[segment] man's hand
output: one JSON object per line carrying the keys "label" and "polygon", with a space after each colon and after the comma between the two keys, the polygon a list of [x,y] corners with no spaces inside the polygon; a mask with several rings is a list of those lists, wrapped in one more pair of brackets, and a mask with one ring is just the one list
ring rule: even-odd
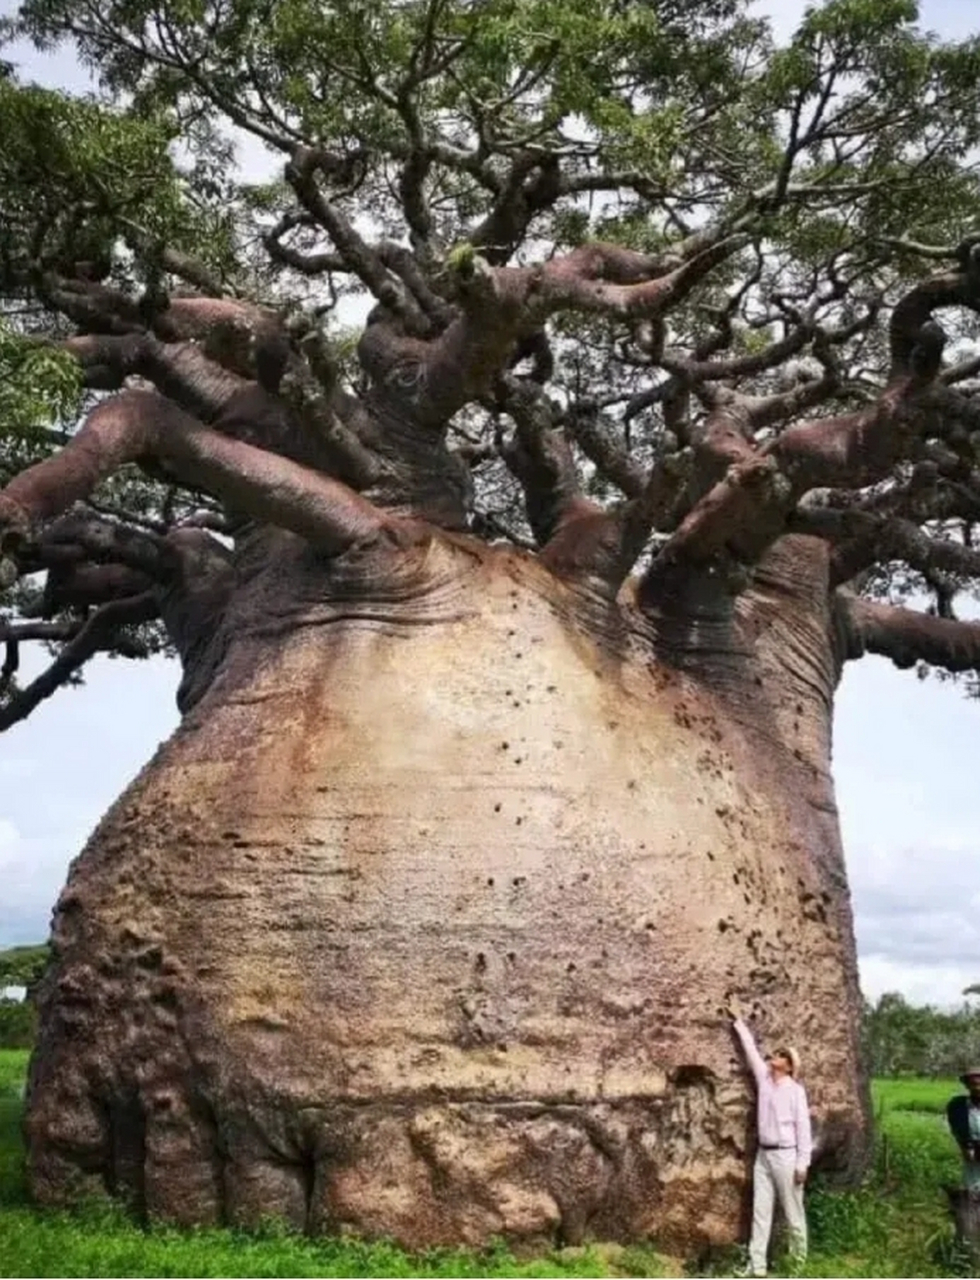
{"label": "man's hand", "polygon": [[726,1011],[733,1021],[744,1020],[742,1007],[736,997],[732,996],[727,998]]}
{"label": "man's hand", "polygon": [[796,1185],[805,1185],[807,1178],[807,1170],[803,1169],[796,1169],[794,1172],[794,1181]]}

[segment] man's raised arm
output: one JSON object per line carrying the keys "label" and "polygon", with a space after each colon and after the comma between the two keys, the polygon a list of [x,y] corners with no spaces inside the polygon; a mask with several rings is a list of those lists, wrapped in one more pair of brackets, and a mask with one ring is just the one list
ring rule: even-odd
{"label": "man's raised arm", "polygon": [[766,1077],[767,1071],[766,1064],[760,1053],[750,1030],[742,1017],[742,1009],[736,1000],[730,999],[728,1003],[728,1012],[733,1021],[733,1027],[740,1041],[748,1063],[758,1084],[762,1084]]}

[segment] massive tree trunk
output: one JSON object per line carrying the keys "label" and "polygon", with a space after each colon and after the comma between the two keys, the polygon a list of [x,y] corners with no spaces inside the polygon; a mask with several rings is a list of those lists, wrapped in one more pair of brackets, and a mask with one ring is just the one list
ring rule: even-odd
{"label": "massive tree trunk", "polygon": [[[266,530],[240,556],[234,602],[187,672],[184,722],[104,819],[73,868],[54,915],[55,963],[40,992],[41,1038],[31,1069],[28,1116],[32,1188],[48,1204],[108,1186],[152,1218],[249,1224],[279,1214],[300,1229],[390,1235],[407,1244],[654,1237],[679,1245],[731,1241],[739,1230],[751,1142],[751,1091],[722,1010],[729,993],[755,1005],[764,1039],[801,1048],[823,1162],[854,1170],[863,1156],[867,1101],[855,1044],[859,1000],[851,919],[829,768],[832,695],[840,668],[840,626],[829,603],[826,543],[794,535],[778,540],[736,601],[706,573],[657,609],[638,610],[629,582],[614,604],[557,577],[533,555],[434,530],[406,547],[354,550],[328,563],[292,534]],[[195,670],[209,673],[195,702]]]}
{"label": "massive tree trunk", "polygon": [[[74,867],[54,918],[55,962],[40,991],[41,1036],[31,1069],[28,1114],[32,1187],[44,1203],[59,1203],[107,1186],[151,1218],[250,1224],[275,1214],[304,1229],[390,1235],[407,1244],[653,1237],[685,1247],[737,1238],[753,1145],[752,1094],[723,1010],[730,995],[751,1006],[764,1041],[800,1047],[824,1164],[854,1172],[863,1164],[868,1106],[857,1051],[859,999],[851,918],[830,771],[832,699],[842,662],[868,650],[957,670],[980,670],[980,627],[952,617],[950,582],[980,573],[972,534],[931,536],[921,526],[977,518],[976,403],[943,373],[939,307],[980,308],[980,245],[953,250],[960,268],[914,285],[891,312],[888,373],[874,398],[848,399],[836,350],[871,329],[879,303],[849,322],[798,312],[786,339],[724,359],[753,277],[678,354],[663,325],[721,262],[733,266],[762,203],[676,242],[658,256],[591,241],[527,266],[495,266],[464,247],[442,259],[364,243],[325,193],[341,162],[327,152],[287,142],[286,180],[308,213],[379,301],[358,344],[359,377],[348,388],[311,316],[297,326],[242,298],[173,295],[164,309],[76,279],[51,295],[84,329],[66,344],[97,388],[116,387],[61,451],[18,474],[0,494],[0,579],[49,568],[48,598],[92,613],[65,618],[65,645],[49,672],[0,706],[0,729],[26,714],[126,622],[159,615],[184,664],[181,728],[106,817]],[[566,310],[621,329],[641,366],[664,374],[607,417],[589,394],[552,398],[548,318]],[[101,522],[76,505],[125,463],[145,464],[223,507],[224,545],[181,520]],[[944,617],[917,614],[856,596],[868,568],[897,555],[938,583]],[[521,490],[521,526],[504,546],[474,536],[495,527],[474,498],[482,458]],[[629,415],[643,398],[663,409],[642,463],[630,452]],[[825,372],[777,391],[770,375],[808,342]],[[600,507],[580,485],[581,458],[622,498]],[[12,674],[28,621],[10,628],[0,684]],[[513,216],[524,170],[498,196]],[[279,245],[300,272],[323,265]]]}

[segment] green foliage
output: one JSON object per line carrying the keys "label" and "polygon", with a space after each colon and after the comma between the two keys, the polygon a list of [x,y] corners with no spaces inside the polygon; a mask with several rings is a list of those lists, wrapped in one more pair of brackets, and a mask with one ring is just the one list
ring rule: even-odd
{"label": "green foliage", "polygon": [[50,437],[46,428],[74,420],[81,404],[81,378],[78,363],[68,354],[28,340],[18,333],[0,315],[0,440],[36,448]]}
{"label": "green foliage", "polygon": [[922,1113],[940,1116],[944,1114],[946,1105],[951,1096],[963,1091],[958,1078],[948,1077],[927,1078],[902,1076],[876,1079],[874,1086],[875,1106],[882,1114],[896,1112]]}
{"label": "green foliage", "polygon": [[135,217],[160,233],[170,233],[179,217],[180,199],[176,175],[168,150],[175,133],[174,121],[109,109],[89,99],[75,98],[53,91],[2,80],[0,84],[0,181],[4,194],[4,208],[0,228],[0,247],[7,275],[81,260],[97,263],[110,260],[120,216]]}
{"label": "green foliage", "polygon": [[27,1069],[28,1055],[27,1051],[13,1050],[8,1050],[0,1053],[0,1097],[20,1097],[22,1092]]}
{"label": "green foliage", "polygon": [[[49,962],[50,950],[47,944],[21,946],[0,950],[0,993],[7,987],[24,987],[30,991],[40,979]],[[19,1000],[0,997],[0,1050],[29,1050],[33,1044],[36,1031],[36,1010],[31,999]],[[6,1076],[0,1071],[0,1094],[8,1083]],[[0,1067],[6,1058],[0,1054]]]}
{"label": "green foliage", "polygon": [[873,1096],[877,1130],[874,1173],[866,1186],[850,1191],[833,1191],[817,1183],[809,1197],[808,1211],[814,1255],[804,1274],[816,1276],[929,1276],[958,1274],[952,1230],[942,1186],[960,1181],[960,1159],[948,1131],[943,1113],[948,1097],[959,1088],[944,1080],[881,1080],[874,1081]]}
{"label": "green foliage", "polygon": [[886,993],[874,1005],[866,1004],[862,1015],[862,1038],[865,1060],[871,1074],[876,1076],[908,1074],[922,1076],[944,1076],[954,1078],[967,1066],[980,1060],[980,1006],[964,1004],[960,1009],[952,1011],[908,1004],[900,994]]}
{"label": "green foliage", "polygon": [[31,988],[40,980],[50,960],[50,946],[45,943],[17,946],[0,950],[0,988],[7,986],[22,986]]}
{"label": "green foliage", "polygon": [[[632,172],[653,192],[662,187],[684,215],[709,216],[738,205],[779,178],[794,114],[798,124],[791,180],[829,198],[807,200],[771,227],[809,262],[828,249],[828,237],[803,234],[806,224],[826,216],[848,246],[874,236],[952,227],[975,207],[976,176],[964,159],[980,137],[980,42],[943,45],[917,31],[911,0],[838,0],[808,9],[789,46],[776,50],[768,26],[740,0],[663,0],[647,5],[607,0],[415,0],[395,5],[388,0],[281,0],[271,7],[257,0],[112,0],[101,6],[69,0],[27,0],[13,29],[49,45],[70,37],[116,101],[127,95],[130,111],[100,119],[96,134],[117,133],[125,142],[115,166],[137,197],[148,164],[138,146],[180,127],[183,151],[192,158],[199,193],[210,183],[229,216],[237,206],[241,247],[263,200],[268,211],[284,193],[278,184],[247,194],[234,183],[216,122],[228,122],[285,148],[295,139],[362,157],[363,173],[339,201],[394,229],[402,222],[390,169],[423,137],[433,148],[426,166],[433,212],[444,246],[461,243],[499,185],[506,155],[561,153],[567,173]],[[535,227],[543,239],[581,238],[581,200],[562,199]],[[497,158],[495,179],[485,176],[467,141],[480,138]],[[92,140],[73,171],[74,191],[91,180]],[[649,203],[622,198],[611,203],[639,209],[650,226],[665,224]],[[585,217],[606,219],[610,202],[598,200]],[[167,220],[154,199],[157,229]],[[86,116],[83,138],[96,127]]]}
{"label": "green foliage", "polygon": [[29,1050],[33,1043],[36,1029],[36,1014],[33,1004],[26,1000],[22,1001],[0,998],[0,1050]]}
{"label": "green foliage", "polygon": [[466,242],[463,242],[452,247],[446,258],[447,267],[452,271],[463,277],[467,277],[473,274],[476,257],[476,251],[473,245]]}

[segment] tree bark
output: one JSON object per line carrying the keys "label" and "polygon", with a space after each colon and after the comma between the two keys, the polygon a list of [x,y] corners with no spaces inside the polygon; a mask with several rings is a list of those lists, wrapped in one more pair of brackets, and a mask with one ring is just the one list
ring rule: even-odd
{"label": "tree bark", "polygon": [[708,576],[653,616],[636,608],[631,584],[611,603],[557,577],[530,555],[435,531],[426,543],[361,545],[327,562],[293,534],[264,530],[238,556],[237,589],[194,660],[209,672],[179,728],[104,819],[74,866],[54,916],[55,963],[40,989],[41,1039],[31,1067],[27,1121],[32,1189],[45,1204],[108,1188],[149,1218],[251,1224],[276,1214],[307,1232],[354,1230],[411,1245],[649,1237],[684,1248],[738,1238],[752,1146],[752,1094],[722,1009],[729,993],[752,1005],[763,1040],[800,1046],[824,1164],[855,1172],[863,1160],[867,1100],[855,1043],[859,997],[851,920],[829,767],[831,698],[839,669],[823,545],[805,537],[782,538],[737,603]]}

